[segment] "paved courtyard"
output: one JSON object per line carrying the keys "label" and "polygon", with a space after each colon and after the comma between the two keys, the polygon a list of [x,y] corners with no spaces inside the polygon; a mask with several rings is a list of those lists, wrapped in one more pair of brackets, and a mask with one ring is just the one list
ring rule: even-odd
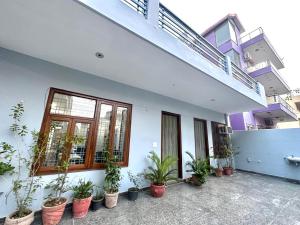
{"label": "paved courtyard", "polygon": [[300,185],[291,183],[278,179],[260,175],[239,172],[230,177],[221,177],[223,178],[210,177],[207,183],[200,187],[195,187],[185,183],[173,185],[168,187],[166,195],[162,198],[158,199],[151,197],[148,192],[144,192],[136,202],[130,202],[123,196],[121,197],[117,207],[111,210],[103,208],[96,212],[90,212],[86,218],[78,220],[72,220],[70,213],[67,212],[61,224],[66,225],[152,225],[191,225],[195,224],[208,225],[236,225],[247,224],[262,225],[266,224],[271,225],[300,225]]}

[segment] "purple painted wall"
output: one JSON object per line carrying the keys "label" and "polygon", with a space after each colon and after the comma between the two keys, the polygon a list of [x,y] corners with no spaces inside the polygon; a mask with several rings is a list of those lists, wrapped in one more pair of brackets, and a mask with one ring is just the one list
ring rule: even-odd
{"label": "purple painted wall", "polygon": [[252,112],[244,112],[243,114],[245,126],[246,130],[248,126],[256,127],[256,122],[254,116]]}
{"label": "purple painted wall", "polygon": [[245,124],[244,122],[243,113],[234,113],[236,114],[232,114],[228,117],[230,117],[230,123],[233,130],[245,130]]}
{"label": "purple painted wall", "polygon": [[207,41],[211,43],[215,48],[216,46],[216,38],[215,33],[216,32],[212,31],[210,32],[206,35],[204,37]]}

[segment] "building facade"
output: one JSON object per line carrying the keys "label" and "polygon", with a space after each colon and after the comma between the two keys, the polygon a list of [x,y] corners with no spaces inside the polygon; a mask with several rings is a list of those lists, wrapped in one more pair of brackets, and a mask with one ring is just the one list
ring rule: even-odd
{"label": "building facade", "polygon": [[224,54],[230,57],[234,65],[233,70],[241,70],[249,75],[264,86],[268,104],[268,108],[258,108],[249,112],[237,112],[230,115],[230,119],[233,130],[269,129],[278,127],[277,123],[297,121],[296,110],[281,96],[289,93],[291,90],[278,71],[284,67],[282,60],[267,37],[262,28],[259,28],[249,33],[245,33],[245,29],[236,14],[230,14],[225,17],[209,28],[202,34],[211,44],[217,48]]}
{"label": "building facade", "polygon": [[[39,130],[50,135],[44,159],[38,174],[42,176],[43,185],[55,178],[58,159],[64,156],[68,158],[71,165],[69,177],[71,183],[75,183],[81,178],[89,179],[98,185],[102,184],[104,176],[103,154],[106,149],[117,158],[122,168],[123,178],[120,191],[125,192],[131,185],[126,174],[129,170],[135,173],[141,172],[149,166],[147,155],[152,149],[162,157],[172,155],[178,158],[177,170],[179,179],[191,176],[184,170],[187,159],[185,152],[189,151],[198,156],[208,157],[213,155],[213,149],[218,143],[221,129],[223,136],[227,125],[227,115],[234,112],[248,111],[267,106],[264,87],[232,62],[230,56],[226,56],[183,22],[157,0],[141,1],[126,0],[72,1],[27,1],[25,5],[21,0],[12,1],[6,0],[1,3],[0,12],[0,22],[2,29],[0,33],[0,98],[0,133],[1,141],[14,142],[8,130],[11,122],[8,118],[12,106],[23,100],[25,108],[24,121],[30,130]],[[85,141],[79,145],[69,146],[67,156],[57,150],[61,135],[81,135]],[[40,209],[46,192],[42,187],[36,195],[32,207],[35,211]],[[15,210],[14,198],[10,197],[8,206],[0,208],[0,217],[4,217]],[[1,178],[0,192],[7,193],[11,187],[11,177],[5,176]],[[5,204],[5,197],[0,195],[1,206]],[[27,152],[23,151],[24,157],[28,157]],[[24,169],[24,176],[30,172]],[[25,140],[29,145],[32,140]]]}

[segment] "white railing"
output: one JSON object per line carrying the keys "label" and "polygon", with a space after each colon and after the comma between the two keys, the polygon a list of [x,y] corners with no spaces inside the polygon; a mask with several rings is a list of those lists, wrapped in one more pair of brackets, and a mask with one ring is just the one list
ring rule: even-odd
{"label": "white railing", "polygon": [[244,43],[259,35],[264,33],[263,29],[260,27],[247,34],[241,37],[240,40],[241,43]]}
{"label": "white railing", "polygon": [[281,97],[279,96],[271,96],[273,97],[268,97],[267,101],[269,105],[270,104],[280,103],[282,105],[287,109],[294,114],[298,113],[297,112],[297,110],[296,110],[286,101]]}
{"label": "white railing", "polygon": [[120,0],[123,2],[131,8],[141,14],[145,16],[145,17],[147,16],[148,8],[148,0]]}

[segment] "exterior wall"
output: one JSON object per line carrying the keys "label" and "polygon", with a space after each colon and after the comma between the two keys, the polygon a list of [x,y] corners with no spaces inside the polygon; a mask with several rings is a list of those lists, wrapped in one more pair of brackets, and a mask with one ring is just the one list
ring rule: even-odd
{"label": "exterior wall", "polygon": [[215,47],[217,47],[216,44],[216,39],[215,32],[213,31],[204,36],[205,39]]}
{"label": "exterior wall", "polygon": [[293,154],[296,157],[300,157],[300,129],[273,129],[271,130],[243,131],[235,131],[232,136],[233,146],[238,147],[239,154],[236,156],[235,161],[236,168],[238,169],[271,175],[291,179],[300,180],[300,172],[299,174],[300,167],[288,163],[284,158]]}
{"label": "exterior wall", "polygon": [[[0,97],[0,118],[2,118],[0,125],[0,133],[1,141],[8,141],[13,143],[11,138],[8,134],[8,128],[11,121],[7,119],[9,114],[9,108],[23,99],[25,107],[25,121],[28,126],[29,130],[39,130],[43,116],[49,87],[54,87],[76,92],[129,103],[132,103],[132,119],[129,164],[128,168],[122,168],[122,173],[124,177],[122,181],[120,191],[124,192],[131,186],[127,176],[127,171],[140,172],[147,168],[148,164],[147,155],[153,148],[153,143],[156,142],[159,146],[155,149],[160,155],[161,129],[161,115],[162,111],[166,111],[179,114],[181,115],[182,146],[183,156],[183,178],[190,176],[185,171],[185,165],[187,158],[184,152],[189,151],[194,152],[194,133],[193,118],[203,119],[207,120],[208,132],[208,145],[212,148],[211,121],[225,123],[224,115],[219,113],[149,92],[97,77],[92,75],[26,56],[0,48]],[[91,180],[99,185],[104,179],[104,170],[94,170],[91,171],[69,173],[70,181],[74,183],[81,177]],[[14,199],[11,197],[7,200],[10,204],[0,209],[0,218],[6,216],[15,209]],[[11,181],[9,176],[0,177],[0,192],[7,192],[11,186]],[[36,199],[33,204],[33,209],[36,210],[40,209],[45,194],[42,188],[35,197]],[[43,184],[48,183],[55,175],[42,176]],[[3,194],[0,198],[0,205],[5,206],[5,198]],[[26,140],[29,144],[31,140]]]}
{"label": "exterior wall", "polygon": [[231,114],[230,117],[230,124],[233,130],[244,130],[246,129],[245,126],[244,120],[243,113],[234,113],[236,114]]}

